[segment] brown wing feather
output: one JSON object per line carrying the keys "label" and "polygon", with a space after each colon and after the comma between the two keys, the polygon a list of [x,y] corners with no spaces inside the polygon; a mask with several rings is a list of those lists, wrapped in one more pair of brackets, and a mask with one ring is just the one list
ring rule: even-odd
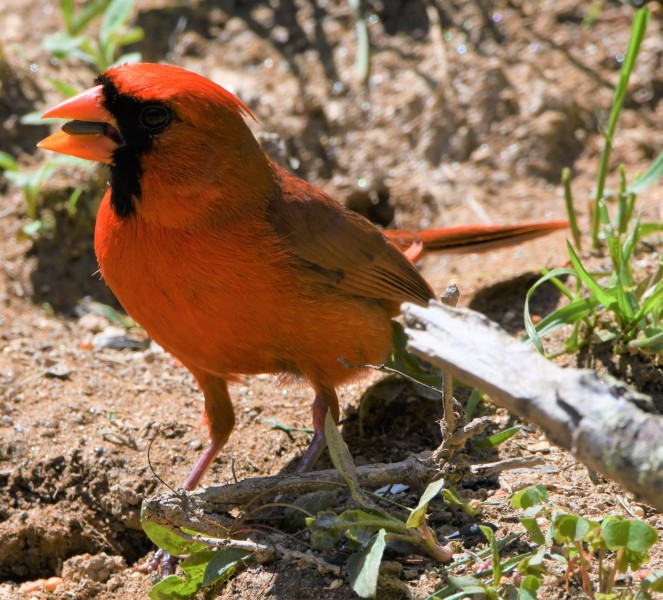
{"label": "brown wing feather", "polygon": [[409,301],[424,305],[434,296],[432,290],[409,260],[367,220],[342,206],[318,189],[284,172],[282,176],[282,194],[270,202],[268,209],[268,217],[273,227],[293,256],[295,265],[310,281],[333,286],[338,290],[353,295],[399,302]]}

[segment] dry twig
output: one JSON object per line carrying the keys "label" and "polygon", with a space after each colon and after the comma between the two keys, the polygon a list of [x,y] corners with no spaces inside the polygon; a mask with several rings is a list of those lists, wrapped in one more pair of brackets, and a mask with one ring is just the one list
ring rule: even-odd
{"label": "dry twig", "polygon": [[433,302],[428,308],[407,304],[403,306],[410,350],[463,381],[489,394],[492,400],[524,419],[541,427],[552,441],[571,452],[575,457],[589,467],[616,481],[657,508],[663,511],[663,417],[647,413],[614,392],[590,370],[564,369],[547,360],[525,344],[513,339],[497,325],[478,313],[467,309],[452,309]]}

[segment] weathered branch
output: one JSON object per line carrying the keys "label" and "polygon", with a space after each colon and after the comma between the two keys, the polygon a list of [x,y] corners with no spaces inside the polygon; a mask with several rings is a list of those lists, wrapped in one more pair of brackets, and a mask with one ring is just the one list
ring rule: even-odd
{"label": "weathered branch", "polygon": [[452,372],[455,377],[489,394],[492,400],[524,419],[541,427],[552,441],[571,452],[575,457],[589,467],[616,481],[657,508],[663,511],[663,417],[647,413],[613,392],[592,371],[560,368],[523,343],[513,339],[497,325],[478,313],[465,309],[452,309],[434,302],[427,308],[408,304],[404,305],[406,332],[410,338],[408,349],[444,370]]}
{"label": "weathered branch", "polygon": [[[286,475],[247,479],[234,484],[222,486],[214,486],[188,494],[169,494],[146,500],[143,505],[144,517],[152,521],[170,528],[174,526],[193,530],[202,534],[218,537],[224,523],[230,525],[229,519],[221,517],[230,506],[240,506],[255,501],[254,506],[259,506],[261,497],[266,501],[277,494],[301,494],[316,490],[333,489],[346,484],[343,478],[335,469],[310,473]],[[416,455],[412,455],[403,461],[396,463],[359,466],[356,470],[359,483],[362,487],[377,487],[398,483],[406,484],[415,489],[422,488],[438,474],[438,468],[429,451]]]}

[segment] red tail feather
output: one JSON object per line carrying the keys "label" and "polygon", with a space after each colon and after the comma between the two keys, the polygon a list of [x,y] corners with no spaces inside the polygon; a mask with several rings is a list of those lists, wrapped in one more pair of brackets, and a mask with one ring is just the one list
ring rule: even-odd
{"label": "red tail feather", "polygon": [[412,260],[419,258],[423,253],[432,252],[465,253],[480,252],[516,244],[545,235],[558,230],[568,228],[568,221],[553,221],[511,225],[475,225],[428,229],[416,232],[405,230],[383,230],[384,235],[399,248]]}

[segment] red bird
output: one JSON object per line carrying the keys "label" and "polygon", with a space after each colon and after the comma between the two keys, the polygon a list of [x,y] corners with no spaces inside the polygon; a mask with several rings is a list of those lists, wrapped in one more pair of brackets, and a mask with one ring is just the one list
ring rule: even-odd
{"label": "red bird", "polygon": [[104,163],[110,166],[110,186],[97,213],[95,248],[102,275],[125,309],[156,342],[179,359],[193,373],[205,396],[205,416],[211,443],[183,485],[187,491],[194,488],[228,439],[235,421],[227,384],[242,374],[277,373],[306,380],[316,393],[312,409],[315,434],[298,470],[309,470],[324,447],[324,420],[328,410],[339,421],[337,387],[361,375],[339,363],[339,356],[354,364],[380,363],[392,345],[390,321],[404,301],[425,305],[435,294],[410,261],[424,250],[502,245],[567,227],[561,222],[516,226],[453,228],[419,232],[380,231],[367,220],[336,202],[321,190],[283,170],[264,153],[243,119],[253,115],[243,103],[217,84],[180,68],[155,64],[133,64],[113,68],[98,77],[95,86],[47,111],[43,117],[73,119],[38,145],[43,148]]}

